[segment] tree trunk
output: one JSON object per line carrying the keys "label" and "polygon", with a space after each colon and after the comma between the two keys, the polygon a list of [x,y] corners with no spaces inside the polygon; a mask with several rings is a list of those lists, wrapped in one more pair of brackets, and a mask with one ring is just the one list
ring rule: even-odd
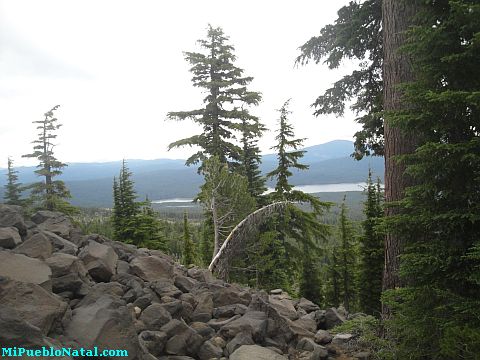
{"label": "tree trunk", "polygon": [[220,243],[219,245],[220,240],[219,227],[217,206],[215,200],[215,196],[212,197],[211,205],[212,215],[214,230],[214,249],[212,259],[216,256],[220,249]]}
{"label": "tree trunk", "polygon": [[[405,167],[397,162],[393,157],[413,152],[416,147],[416,136],[404,132],[390,123],[391,117],[388,113],[407,107],[402,97],[402,93],[398,86],[403,83],[412,81],[414,77],[410,59],[407,55],[398,50],[404,44],[406,37],[405,32],[413,23],[413,19],[417,12],[419,7],[416,0],[383,0],[382,7],[384,56],[383,69],[384,93],[384,109],[385,113],[384,120],[385,158],[385,184],[386,216],[392,216],[399,212],[396,208],[388,208],[388,203],[402,199],[406,187],[410,185],[410,181],[404,174]],[[399,256],[402,250],[404,240],[396,234],[387,234],[385,240],[385,264],[383,278],[383,290],[392,289],[402,285],[398,274],[399,266]],[[388,310],[384,307],[381,312],[388,317]]]}

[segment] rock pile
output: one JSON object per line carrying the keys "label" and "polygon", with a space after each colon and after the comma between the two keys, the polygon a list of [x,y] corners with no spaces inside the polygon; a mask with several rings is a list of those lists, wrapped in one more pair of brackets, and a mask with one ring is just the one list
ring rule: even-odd
{"label": "rock pile", "polygon": [[143,249],[110,240],[98,235],[83,235],[64,214],[41,210],[28,221],[23,217],[21,207],[0,205],[0,347],[14,346],[27,348],[52,347],[123,349],[128,351],[128,359],[153,360],[230,359],[234,360],[333,359],[342,351],[327,330],[345,320],[345,314],[336,309],[322,310],[308,299],[293,300],[281,290],[275,290],[270,293],[245,288],[216,279],[206,270],[198,268],[187,269],[159,251]]}

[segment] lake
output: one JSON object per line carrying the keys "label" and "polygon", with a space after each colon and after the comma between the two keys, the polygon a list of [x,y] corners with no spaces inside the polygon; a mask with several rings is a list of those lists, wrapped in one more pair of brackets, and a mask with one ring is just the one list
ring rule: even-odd
{"label": "lake", "polygon": [[[364,182],[360,183],[349,183],[327,184],[321,184],[303,185],[295,186],[294,189],[302,191],[306,193],[336,192],[359,191],[363,191],[367,184]],[[190,203],[194,199],[178,198],[171,199],[153,200],[152,203],[156,204],[177,203]],[[268,188],[267,193],[273,191],[273,188]],[[183,207],[189,207],[188,205]]]}

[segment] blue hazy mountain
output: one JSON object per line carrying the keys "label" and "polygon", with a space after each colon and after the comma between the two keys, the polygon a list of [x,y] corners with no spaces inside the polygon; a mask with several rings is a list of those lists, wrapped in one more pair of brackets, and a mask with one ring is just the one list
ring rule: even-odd
{"label": "blue hazy mountain", "polygon": [[[383,177],[383,158],[376,157],[366,158],[360,161],[355,161],[350,155],[353,151],[353,142],[343,140],[336,140],[330,142],[305,148],[306,152],[301,162],[309,165],[310,169],[306,171],[294,172],[292,183],[296,185],[304,185],[338,183],[353,183],[365,181],[370,166],[375,176]],[[192,198],[197,194],[203,179],[197,172],[196,167],[185,167],[185,160],[157,159],[155,160],[127,160],[128,166],[132,172],[136,190],[140,198],[147,196],[151,199]],[[100,163],[74,163],[68,164],[60,178],[65,181],[73,196],[71,203],[80,206],[112,206],[112,181],[114,176],[118,176],[122,161]],[[35,167],[18,167],[20,182],[26,184],[38,180],[34,173]],[[262,156],[262,171],[266,173],[276,167],[276,156],[272,154]],[[4,185],[6,169],[0,169],[0,185]]]}

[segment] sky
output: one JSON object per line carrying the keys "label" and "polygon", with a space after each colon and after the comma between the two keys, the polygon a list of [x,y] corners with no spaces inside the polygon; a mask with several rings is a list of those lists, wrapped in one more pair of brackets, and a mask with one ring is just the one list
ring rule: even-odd
{"label": "sky", "polygon": [[290,119],[297,137],[305,138],[305,147],[341,138],[350,140],[359,127],[350,111],[340,118],[333,116],[314,117],[311,105],[318,96],[344,74],[352,70],[353,64],[345,62],[339,70],[329,70],[324,63],[295,67],[295,59],[299,54],[298,48],[336,18],[336,11],[349,0],[323,1],[314,0],[274,1],[178,0],[174,1],[144,0],[82,0],[0,0],[0,167],[5,167],[8,155],[12,157],[16,166],[33,165],[37,161],[20,157],[31,152],[37,132],[32,121],[43,120],[44,113],[59,103],[56,115],[62,126],[57,133],[55,155],[63,162],[96,162],[129,159],[186,158],[194,151],[190,148],[168,151],[166,146],[173,141],[199,133],[200,129],[189,121],[178,122],[165,120],[169,111],[191,110],[201,107],[204,94],[200,89],[192,86],[188,63],[184,60],[183,51],[200,51],[197,40],[205,37],[208,24],[221,27],[235,48],[236,66],[245,70],[244,75],[255,77],[248,89],[262,92],[263,102],[251,110],[269,129],[259,142],[262,153],[271,153],[278,119],[278,110],[287,99],[291,98]]}

